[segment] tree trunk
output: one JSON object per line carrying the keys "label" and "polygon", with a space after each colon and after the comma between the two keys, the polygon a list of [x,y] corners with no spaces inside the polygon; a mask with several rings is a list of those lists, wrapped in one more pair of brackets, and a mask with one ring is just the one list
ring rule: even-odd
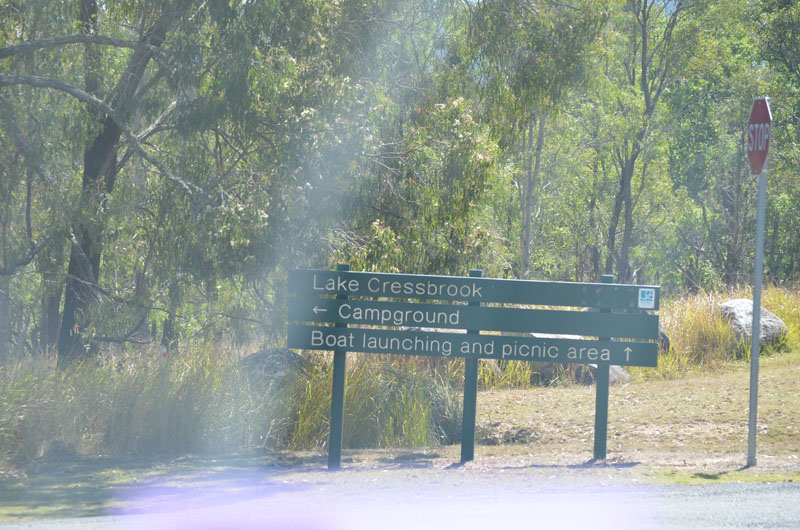
{"label": "tree trunk", "polygon": [[[589,229],[592,237],[596,236],[597,230],[597,194],[599,165],[596,159],[593,166],[593,175],[592,194],[588,205],[589,217]],[[599,282],[601,278],[602,271],[601,264],[601,254],[600,245],[594,240],[590,246],[592,277],[592,281]]]}
{"label": "tree trunk", "polygon": [[11,334],[10,311],[10,276],[0,275],[0,365],[4,365],[11,360]]}
{"label": "tree trunk", "polygon": [[624,172],[620,173],[620,188],[615,197],[615,202],[610,221],[607,237],[607,253],[604,274],[613,274],[617,260],[616,253],[616,237],[620,218],[622,214],[622,208],[625,201],[625,191]]}
{"label": "tree trunk", "polygon": [[[608,250],[605,273],[613,274],[615,264],[617,269],[617,281],[621,283],[629,283],[631,279],[631,270],[629,260],[630,247],[632,242],[633,218],[632,182],[636,162],[641,152],[641,140],[644,136],[646,131],[641,129],[629,154],[625,148],[625,156],[620,155],[618,161],[620,169],[620,187],[617,194],[608,233]],[[616,236],[621,216],[623,223],[623,239],[618,255],[616,251]]]}
{"label": "tree trunk", "polygon": [[177,281],[170,282],[168,293],[169,297],[169,311],[167,317],[165,317],[163,324],[161,344],[165,353],[172,351],[176,348],[176,344],[175,339],[177,323],[176,318],[178,309],[181,303],[181,296],[180,287]]}
{"label": "tree trunk", "polygon": [[[7,363],[10,359],[11,334],[10,293],[10,286],[11,272],[0,275],[0,365]],[[10,217],[7,209],[2,218],[2,227],[0,227],[0,266],[6,269],[9,265],[7,262],[7,233]]]}
{"label": "tree trunk", "polygon": [[41,335],[40,339],[42,352],[49,355],[57,344],[60,323],[59,316],[61,297],[60,289],[58,292],[45,294],[42,301],[41,330]]}
{"label": "tree trunk", "polygon": [[[102,249],[102,235],[106,223],[103,205],[106,196],[113,191],[117,172],[117,150],[122,131],[117,121],[121,116],[105,116],[102,120],[102,128],[84,153],[84,168],[82,186],[81,213],[71,239],[72,244],[65,293],[64,306],[58,341],[58,366],[63,367],[81,359],[88,353],[82,338],[92,304],[93,292],[99,278]],[[114,91],[116,95],[110,106],[118,111],[123,107],[127,111],[131,110],[137,89],[142,81],[147,66],[153,56],[153,49],[163,43],[173,15],[168,6],[165,12],[141,38],[142,45],[135,48],[123,73]],[[97,5],[95,0],[83,0],[81,4],[81,28],[86,32],[96,32]],[[88,47],[85,56],[87,73],[86,78],[86,90],[90,93],[97,92],[99,72],[93,71],[96,54]]]}
{"label": "tree trunk", "polygon": [[741,175],[733,174],[733,182],[723,184],[722,190],[722,203],[725,214],[726,238],[723,275],[723,282],[730,287],[737,285],[741,276],[742,251],[740,242],[742,221],[741,211],[743,203],[742,196]]}
{"label": "tree trunk", "polygon": [[86,352],[82,337],[89,312],[95,286],[97,282],[102,251],[102,232],[105,224],[101,210],[105,195],[110,193],[113,189],[116,174],[116,151],[121,133],[120,128],[111,117],[106,117],[102,130],[84,155],[84,167],[81,218],[73,235],[65,294],[64,307],[58,342],[58,366],[64,366],[82,358]]}
{"label": "tree trunk", "polygon": [[628,185],[624,207],[624,224],[622,245],[620,250],[619,273],[619,283],[631,283],[633,279],[632,269],[630,263],[630,250],[632,242],[633,222],[633,213],[631,189],[631,181],[628,179]]}
{"label": "tree trunk", "polygon": [[522,208],[521,253],[520,279],[528,279],[530,275],[530,257],[533,234],[533,211],[535,199],[535,192],[539,178],[541,158],[546,122],[544,114],[539,116],[538,133],[534,152],[533,143],[533,130],[535,118],[530,120],[528,128],[528,155],[526,167],[526,174],[523,184],[521,203]]}
{"label": "tree trunk", "polygon": [[774,215],[772,221],[772,228],[768,231],[767,236],[770,248],[768,255],[766,271],[765,272],[768,278],[777,277],[780,273],[780,267],[779,258],[777,254],[778,249],[777,242],[778,244],[780,225],[780,220],[778,215]]}

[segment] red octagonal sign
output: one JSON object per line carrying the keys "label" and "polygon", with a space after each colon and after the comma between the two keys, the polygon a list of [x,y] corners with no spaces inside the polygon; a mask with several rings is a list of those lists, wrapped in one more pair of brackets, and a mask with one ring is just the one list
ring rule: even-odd
{"label": "red octagonal sign", "polygon": [[758,175],[762,173],[766,160],[769,149],[769,144],[772,118],[769,103],[769,97],[755,99],[753,104],[748,122],[747,135],[747,152],[750,164],[752,175]]}

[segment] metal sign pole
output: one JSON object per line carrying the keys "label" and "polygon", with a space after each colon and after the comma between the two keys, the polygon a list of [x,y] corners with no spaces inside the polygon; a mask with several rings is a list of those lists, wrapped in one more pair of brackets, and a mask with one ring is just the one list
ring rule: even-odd
{"label": "metal sign pole", "polygon": [[752,312],[750,384],[747,467],[756,466],[757,407],[758,393],[758,382],[760,343],[760,317],[763,268],[766,190],[767,171],[765,166],[758,178],[757,219],[755,252],[754,275],[753,308]]}
{"label": "metal sign pole", "polygon": [[748,467],[756,465],[757,409],[758,383],[758,371],[760,348],[760,318],[762,285],[766,198],[767,165],[770,143],[772,118],[770,108],[770,99],[766,97],[754,99],[747,125],[747,153],[752,175],[758,177],[757,220],[754,265],[754,280],[751,337],[751,357],[747,463]]}

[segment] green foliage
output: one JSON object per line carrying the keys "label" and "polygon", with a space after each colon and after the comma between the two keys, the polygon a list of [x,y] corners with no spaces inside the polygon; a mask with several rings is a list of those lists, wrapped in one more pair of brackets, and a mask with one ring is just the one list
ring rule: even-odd
{"label": "green foliage", "polygon": [[[133,96],[116,101],[133,52],[129,46],[92,43],[44,44],[41,39],[85,34],[77,4],[35,0],[0,4],[0,139],[6,147],[0,155],[0,270],[10,285],[8,339],[1,338],[0,351],[16,359],[53,350],[74,241],[92,240],[99,260],[74,326],[90,353],[116,345],[128,355],[161,343],[184,347],[219,338],[241,345],[283,340],[286,269],[346,262],[358,270],[459,274],[476,267],[493,277],[520,276],[524,232],[530,240],[528,271],[531,278],[595,281],[609,263],[628,262],[631,281],[661,284],[669,296],[752,283],[755,180],[748,175],[743,128],[753,96],[771,95],[775,121],[769,165],[766,267],[769,281],[786,284],[800,279],[800,200],[796,2],[731,0],[702,2],[648,1],[649,70],[641,76],[641,38],[633,2],[590,0],[575,3],[499,1],[283,0],[264,2],[98,2],[97,35],[135,42],[169,9],[177,9]],[[9,81],[19,75],[50,79],[93,94],[112,106],[119,124],[139,136],[144,154],[120,136],[113,182],[83,186],[85,154],[103,128],[103,113],[62,91]],[[664,78],[657,105],[648,104],[643,83]],[[546,121],[541,151],[535,150],[536,124]],[[677,7],[679,11],[670,39],[662,40]],[[22,53],[13,46],[33,44]]]}
{"label": "green foliage", "polygon": [[787,333],[785,337],[785,343],[780,345],[782,349],[786,349],[794,351],[800,348],[800,292],[796,286],[794,287],[771,287],[766,289],[762,295],[762,305],[768,309],[784,322],[787,328]]}
{"label": "green foliage", "polygon": [[404,130],[402,142],[391,148],[404,151],[404,163],[398,168],[387,167],[376,175],[380,183],[369,180],[360,183],[355,205],[365,217],[358,220],[368,225],[368,231],[358,225],[348,232],[337,233],[332,236],[334,260],[348,262],[357,270],[371,270],[462,274],[479,263],[489,238],[485,229],[475,223],[478,203],[493,180],[495,148],[485,129],[475,122],[471,105],[462,98],[414,109]]}
{"label": "green foliage", "polygon": [[521,388],[530,387],[536,376],[536,364],[528,362],[506,362],[490,360],[479,362],[479,369],[478,378],[479,388],[485,389],[494,388]]}
{"label": "green foliage", "polygon": [[583,77],[587,49],[600,30],[606,18],[606,3],[589,0],[574,6],[566,6],[556,3],[543,3],[533,8],[522,3],[513,1],[479,2],[471,12],[470,33],[472,49],[475,56],[471,58],[483,85],[483,97],[489,104],[488,111],[495,113],[491,121],[496,125],[505,123],[511,138],[500,144],[504,146],[517,144],[519,132],[526,127],[532,113],[543,110],[549,105],[557,105],[572,85]]}

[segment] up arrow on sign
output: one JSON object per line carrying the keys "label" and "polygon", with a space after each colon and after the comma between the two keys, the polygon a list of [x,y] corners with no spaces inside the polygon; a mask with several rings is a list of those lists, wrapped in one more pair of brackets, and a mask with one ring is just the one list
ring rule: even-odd
{"label": "up arrow on sign", "polygon": [[769,103],[769,98],[765,97],[756,99],[753,104],[748,122],[747,135],[747,151],[752,175],[761,175],[767,158],[771,133],[771,124],[772,118]]}

